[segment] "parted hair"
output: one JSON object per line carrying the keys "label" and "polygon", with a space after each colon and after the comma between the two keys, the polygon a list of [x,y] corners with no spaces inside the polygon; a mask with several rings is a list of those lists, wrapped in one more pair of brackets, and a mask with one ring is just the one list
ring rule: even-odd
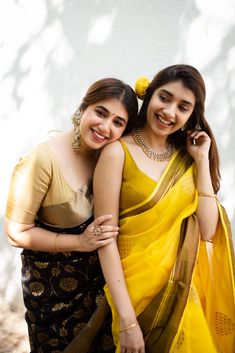
{"label": "parted hair", "polygon": [[[191,130],[199,128],[205,131],[211,137],[211,144],[209,153],[210,171],[214,192],[217,193],[220,187],[219,155],[215,139],[211,129],[204,115],[205,109],[206,90],[204,81],[199,71],[191,65],[177,64],[164,68],[156,74],[147,90],[146,95],[136,121],[135,128],[142,127],[146,122],[146,116],[148,105],[155,90],[168,83],[171,82],[180,80],[186,88],[192,91],[195,97],[195,107],[187,123],[186,130]],[[186,131],[179,130],[169,136],[169,142],[174,144],[176,147],[180,148],[184,151],[186,151]]]}
{"label": "parted hair", "polygon": [[135,120],[136,120],[138,112],[138,103],[136,95],[133,89],[129,85],[118,79],[114,78],[105,78],[100,80],[99,80],[94,83],[90,86],[82,100],[82,101],[79,107],[79,111],[84,111],[87,107],[98,102],[99,101],[112,98],[118,99],[122,103],[126,110],[128,114],[128,120],[126,128],[124,133],[126,134],[130,132]]}

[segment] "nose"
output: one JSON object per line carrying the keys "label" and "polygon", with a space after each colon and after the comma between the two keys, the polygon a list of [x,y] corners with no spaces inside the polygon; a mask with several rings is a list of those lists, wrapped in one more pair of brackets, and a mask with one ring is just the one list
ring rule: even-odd
{"label": "nose", "polygon": [[176,113],[176,108],[175,104],[168,104],[163,110],[163,111],[166,116],[166,117],[173,118],[175,117]]}
{"label": "nose", "polygon": [[111,126],[111,121],[108,119],[104,119],[100,125],[100,128],[101,132],[106,134],[110,132]]}

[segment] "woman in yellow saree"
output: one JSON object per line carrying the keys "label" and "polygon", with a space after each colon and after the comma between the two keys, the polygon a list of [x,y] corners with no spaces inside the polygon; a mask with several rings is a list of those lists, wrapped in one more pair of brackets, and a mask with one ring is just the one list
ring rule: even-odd
{"label": "woman in yellow saree", "polygon": [[105,291],[113,316],[113,335],[117,352],[126,353],[234,353],[235,347],[234,260],[230,224],[225,211],[218,201],[216,195],[219,189],[219,177],[218,154],[213,134],[204,116],[205,88],[202,77],[196,69],[188,65],[175,65],[164,69],[157,74],[145,91],[139,90],[144,101],[133,133],[104,148],[99,159],[94,176],[95,216],[109,212],[113,215],[112,224],[120,224],[118,243],[114,242],[99,250],[101,264],[107,284]]}

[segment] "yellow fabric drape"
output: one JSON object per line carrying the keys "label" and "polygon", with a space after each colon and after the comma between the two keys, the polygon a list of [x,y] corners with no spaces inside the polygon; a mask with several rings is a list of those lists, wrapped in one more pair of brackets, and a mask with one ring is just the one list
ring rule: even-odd
{"label": "yellow fabric drape", "polygon": [[[220,214],[220,219],[215,238],[212,252],[208,253],[205,243],[201,243],[196,220],[194,214],[197,207],[198,199],[194,181],[194,165],[188,166],[176,182],[172,183],[172,174],[168,173],[175,164],[183,161],[179,153],[173,158],[151,197],[146,200],[146,205],[152,205],[143,209],[142,204],[122,212],[118,242],[123,268],[128,289],[136,314],[144,326],[151,324],[150,328],[145,337],[146,341],[146,352],[173,352],[196,353],[207,352],[234,353],[235,341],[234,270],[229,224],[225,212],[218,203]],[[105,292],[113,313],[113,335],[119,353],[119,318],[107,286]],[[163,184],[170,183],[171,187],[157,203],[152,201]],[[154,310],[149,311],[153,321],[142,319],[152,303]],[[168,304],[174,294],[175,298],[171,308],[174,313],[167,313]],[[165,345],[164,331],[168,332],[172,339]],[[181,294],[175,296],[174,288],[184,287],[177,292]],[[186,279],[186,284],[181,282],[181,277]],[[191,265],[186,262],[189,257]],[[187,224],[184,231],[183,223]],[[161,327],[163,321],[166,327]],[[180,256],[183,248],[184,255]],[[182,232],[184,239],[182,243]]]}

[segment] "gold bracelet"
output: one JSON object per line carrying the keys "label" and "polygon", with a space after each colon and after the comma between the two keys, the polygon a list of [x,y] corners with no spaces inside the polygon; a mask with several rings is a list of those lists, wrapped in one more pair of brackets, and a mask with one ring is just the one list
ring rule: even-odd
{"label": "gold bracelet", "polygon": [[217,196],[214,194],[208,194],[202,193],[198,193],[199,198],[200,197],[205,197],[214,198]]}
{"label": "gold bracelet", "polygon": [[60,252],[61,251],[58,246],[58,238],[60,234],[61,233],[56,233],[55,240],[55,248],[57,252]]}
{"label": "gold bracelet", "polygon": [[138,325],[138,322],[134,322],[136,323],[133,323],[127,327],[123,328],[125,329],[120,330],[120,333],[124,332],[130,329],[131,328],[132,328]]}
{"label": "gold bracelet", "polygon": [[208,243],[213,243],[213,239],[205,240],[202,239],[203,242]]}

